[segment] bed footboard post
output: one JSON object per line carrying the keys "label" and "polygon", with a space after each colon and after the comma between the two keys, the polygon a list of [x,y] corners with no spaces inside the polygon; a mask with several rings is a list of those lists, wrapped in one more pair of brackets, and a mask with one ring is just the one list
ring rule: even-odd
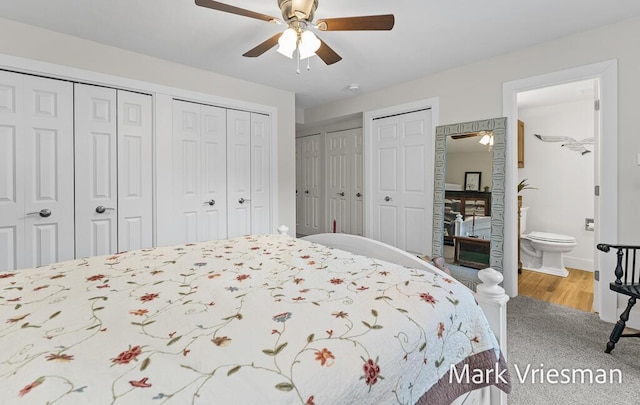
{"label": "bed footboard post", "polygon": [[[478,276],[482,282],[476,289],[475,297],[486,316],[489,323],[496,336],[502,352],[506,361],[508,355],[507,350],[507,335],[506,312],[506,306],[509,298],[504,289],[499,285],[503,280],[502,274],[494,269],[490,268],[479,270]],[[494,387],[491,387],[491,394],[490,405],[507,404],[506,394]]]}
{"label": "bed footboard post", "polygon": [[287,235],[289,230],[288,226],[282,225],[277,229],[279,235]]}

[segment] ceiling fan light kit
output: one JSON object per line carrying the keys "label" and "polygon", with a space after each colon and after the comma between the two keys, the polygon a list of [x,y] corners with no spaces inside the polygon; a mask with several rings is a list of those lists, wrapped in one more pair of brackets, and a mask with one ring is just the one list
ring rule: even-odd
{"label": "ceiling fan light kit", "polygon": [[313,33],[310,28],[326,31],[379,30],[391,30],[396,22],[392,14],[380,15],[320,19],[315,26],[312,22],[318,5],[318,0],[278,0],[278,5],[281,11],[283,19],[278,18],[244,9],[212,0],[195,0],[196,5],[216,10],[269,22],[289,25],[283,33],[278,33],[242,55],[246,57],[258,57],[278,44],[277,51],[291,59],[296,49],[298,50],[298,61],[316,55],[328,66],[343,59],[335,51]]}

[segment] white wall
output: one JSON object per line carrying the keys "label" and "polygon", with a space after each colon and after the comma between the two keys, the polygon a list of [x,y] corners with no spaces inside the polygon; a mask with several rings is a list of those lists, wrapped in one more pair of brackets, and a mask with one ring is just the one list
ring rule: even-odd
{"label": "white wall", "polygon": [[[636,156],[640,149],[640,140],[636,120],[638,107],[637,96],[640,92],[640,55],[636,41],[640,36],[640,18],[634,18],[622,22],[547,42],[472,64],[455,68],[375,92],[357,95],[341,101],[304,110],[304,124],[311,124],[349,114],[374,110],[427,98],[439,97],[440,125],[498,117],[503,116],[503,102],[502,97],[503,83],[613,59],[618,59],[618,162],[606,162],[617,166],[620,189],[619,196],[618,219],[619,241],[626,243],[640,243],[640,216],[636,215],[638,199],[640,195],[640,166],[636,165]],[[516,142],[516,134],[509,133],[507,142]]]}
{"label": "white wall", "polygon": [[197,69],[75,37],[54,32],[0,18],[0,54],[15,56],[95,72],[187,90],[250,103],[274,107],[276,111],[277,127],[277,181],[278,223],[288,225],[293,235],[295,231],[295,117],[295,97],[293,93]]}
{"label": "white wall", "polygon": [[[582,154],[564,147],[558,142],[543,142],[533,135],[566,136],[579,140],[594,136],[594,117],[593,100],[587,99],[582,101],[519,109],[518,118],[525,123],[525,167],[518,170],[519,180],[528,179],[527,183],[538,190],[525,190],[521,192],[524,206],[529,206],[526,232],[536,231],[557,233],[573,236],[577,241],[577,246],[573,251],[565,255],[565,265],[569,267],[593,271],[594,246],[594,232],[585,230],[585,218],[594,218],[594,153]],[[593,150],[593,144],[586,147]]]}

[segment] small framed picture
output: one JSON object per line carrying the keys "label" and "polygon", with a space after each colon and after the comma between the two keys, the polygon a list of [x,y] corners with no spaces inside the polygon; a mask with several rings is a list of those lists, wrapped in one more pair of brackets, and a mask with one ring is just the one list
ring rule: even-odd
{"label": "small framed picture", "polygon": [[466,191],[480,191],[481,179],[481,172],[465,172],[464,189]]}

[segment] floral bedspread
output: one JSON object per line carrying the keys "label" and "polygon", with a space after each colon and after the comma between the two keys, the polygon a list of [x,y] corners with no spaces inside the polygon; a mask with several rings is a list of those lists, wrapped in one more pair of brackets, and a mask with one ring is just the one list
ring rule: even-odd
{"label": "floral bedspread", "polygon": [[447,374],[452,366],[473,355],[498,349],[497,343],[482,312],[467,289],[451,278],[397,266],[281,235],[260,235],[194,244],[140,250],[59,263],[39,268],[0,273],[0,391],[3,403],[116,404],[353,404],[413,404]]}

